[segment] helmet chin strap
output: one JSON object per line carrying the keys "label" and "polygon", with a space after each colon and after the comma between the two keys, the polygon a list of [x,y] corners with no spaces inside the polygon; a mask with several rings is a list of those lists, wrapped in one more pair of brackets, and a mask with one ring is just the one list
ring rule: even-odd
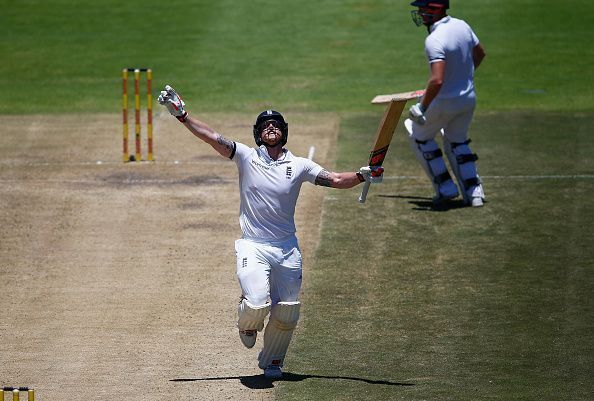
{"label": "helmet chin strap", "polygon": [[429,34],[431,33],[431,27],[437,22],[446,16],[446,14],[439,16],[433,16],[430,23],[428,24],[424,24],[426,27]]}

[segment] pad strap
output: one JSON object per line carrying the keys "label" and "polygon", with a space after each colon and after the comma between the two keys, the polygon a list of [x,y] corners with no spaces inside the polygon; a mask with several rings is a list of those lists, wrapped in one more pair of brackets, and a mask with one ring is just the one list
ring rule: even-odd
{"label": "pad strap", "polygon": [[449,180],[452,180],[452,178],[449,172],[447,171],[443,173],[434,177],[434,182],[438,185],[440,185],[445,182]]}
{"label": "pad strap", "polygon": [[465,188],[469,188],[473,186],[477,186],[481,184],[480,180],[478,178],[474,177],[472,178],[471,178],[464,180],[464,184]]}
{"label": "pad strap", "polygon": [[442,150],[438,148],[437,150],[423,152],[423,157],[426,159],[424,160],[430,161],[443,156],[443,154]]}
{"label": "pad strap", "polygon": [[464,164],[470,162],[474,162],[478,160],[478,155],[476,154],[464,154],[460,155],[457,155],[456,158],[458,164]]}

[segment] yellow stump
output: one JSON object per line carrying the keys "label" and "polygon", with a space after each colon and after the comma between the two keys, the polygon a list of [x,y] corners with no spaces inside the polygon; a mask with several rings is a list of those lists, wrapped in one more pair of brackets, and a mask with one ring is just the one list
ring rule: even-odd
{"label": "yellow stump", "polygon": [[28,401],[34,401],[35,399],[34,391],[33,389],[29,389],[28,392]]}
{"label": "yellow stump", "polygon": [[123,120],[123,161],[126,162],[129,160],[128,141],[128,99],[127,88],[128,70],[124,68],[122,72],[123,84],[123,96],[122,100]]}
{"label": "yellow stump", "polygon": [[[141,140],[141,104],[140,87],[141,73],[145,72],[147,81],[147,129],[146,127],[148,155],[147,153],[147,160],[154,161],[153,140],[153,118],[152,75],[152,70],[149,68],[125,68],[122,72],[123,83],[122,90],[123,137],[123,162],[134,161],[142,161]],[[134,155],[130,155],[129,144],[129,135],[128,110],[129,106],[128,93],[128,76],[130,72],[134,72],[135,110],[135,151]]]}
{"label": "yellow stump", "polygon": [[148,160],[153,162],[153,136],[152,113],[152,70],[147,68],[147,138],[148,156]]}
{"label": "yellow stump", "polygon": [[19,401],[19,391],[18,389],[14,389],[13,392],[13,401]]}
{"label": "yellow stump", "polygon": [[141,137],[140,104],[140,72],[139,68],[134,70],[135,84],[135,128],[136,160],[138,163],[141,159]]}

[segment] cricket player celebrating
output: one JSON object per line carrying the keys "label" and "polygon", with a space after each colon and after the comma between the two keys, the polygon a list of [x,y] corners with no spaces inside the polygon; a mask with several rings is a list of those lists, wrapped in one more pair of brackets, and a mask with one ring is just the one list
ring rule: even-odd
{"label": "cricket player celebrating", "polygon": [[270,315],[264,333],[263,348],[258,357],[259,365],[267,378],[279,378],[283,375],[281,370],[293,332],[299,319],[300,303],[298,299],[302,278],[302,257],[295,233],[296,229],[294,219],[295,207],[302,183],[307,182],[322,186],[344,189],[351,188],[365,181],[379,182],[382,177],[376,177],[371,168],[363,167],[357,172],[329,172],[309,159],[295,156],[284,147],[288,138],[288,125],[279,111],[267,110],[259,114],[253,127],[254,139],[257,147],[253,148],[224,138],[207,124],[189,116],[185,109],[185,103],[172,87],[166,86],[157,100],[194,135],[211,146],[221,155],[234,161],[239,171],[240,201],[240,225],[243,237],[235,242],[237,261],[237,276],[243,294],[238,307],[238,326],[240,340],[249,349],[255,345],[257,332],[264,330],[265,318]]}
{"label": "cricket player celebrating", "polygon": [[482,206],[485,197],[475,164],[478,156],[470,151],[469,145],[468,132],[473,117],[476,101],[473,78],[474,72],[485,56],[484,50],[475,34],[467,23],[447,15],[446,11],[449,7],[449,0],[417,0],[410,4],[419,8],[411,12],[414,21],[417,26],[426,25],[429,35],[425,41],[425,51],[430,65],[430,74],[425,93],[421,101],[410,108],[410,119],[405,121],[405,125],[410,134],[409,139],[417,158],[432,182],[436,193],[434,200],[435,204],[457,197],[459,193],[447,169],[442,152],[435,140],[436,135],[441,132],[443,136],[444,149],[456,178],[466,204],[476,207]]}

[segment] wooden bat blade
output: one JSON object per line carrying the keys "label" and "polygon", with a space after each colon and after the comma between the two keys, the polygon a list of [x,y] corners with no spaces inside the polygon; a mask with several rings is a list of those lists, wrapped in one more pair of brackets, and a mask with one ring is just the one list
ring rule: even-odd
{"label": "wooden bat blade", "polygon": [[381,95],[375,96],[372,100],[371,104],[383,104],[388,103],[392,101],[405,101],[421,97],[424,95],[425,91],[423,90],[415,90],[417,91],[406,92],[394,94]]}
{"label": "wooden bat blade", "polygon": [[[369,157],[368,165],[372,167],[378,167],[382,165],[385,158],[397,125],[403,110],[406,104],[406,100],[402,100],[400,101],[390,101],[385,111],[379,126],[374,144]],[[364,203],[370,186],[370,182],[365,182],[362,192],[359,198],[359,203]]]}
{"label": "wooden bat blade", "polygon": [[370,154],[369,161],[369,166],[381,166],[384,160],[392,139],[394,132],[406,103],[406,101],[392,101],[387,107],[377,132],[375,142]]}

